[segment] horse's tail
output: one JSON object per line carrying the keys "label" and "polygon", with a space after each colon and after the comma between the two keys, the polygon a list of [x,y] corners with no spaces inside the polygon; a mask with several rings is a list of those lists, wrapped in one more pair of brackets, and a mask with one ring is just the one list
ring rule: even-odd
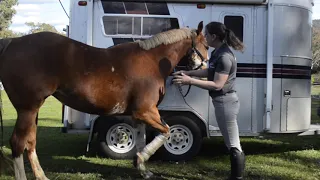
{"label": "horse's tail", "polygon": [[1,140],[0,155],[0,176],[1,176],[4,169],[5,164],[6,160],[6,159],[3,148],[4,146],[4,128],[3,123],[2,112],[3,106],[2,101],[1,90],[0,93],[0,113],[1,129]]}
{"label": "horse's tail", "polygon": [[[2,61],[2,57],[4,54],[10,43],[11,43],[11,39],[0,39],[0,62]],[[2,103],[1,90],[0,91],[0,115],[1,131],[1,154],[2,152],[2,148],[4,144],[3,140],[4,138],[4,133],[3,122],[2,113],[3,107]],[[1,82],[1,78],[0,80]]]}
{"label": "horse's tail", "polygon": [[[3,113],[3,105],[2,101],[1,90],[0,91],[0,115],[1,133],[1,138],[0,155],[0,176],[1,176],[4,169],[4,167],[11,167],[9,164],[9,163],[11,160],[5,156],[4,149],[3,150],[4,144],[4,128],[2,115]],[[2,57],[5,53],[6,50],[10,44],[12,40],[10,39],[0,39],[0,63],[2,59]],[[1,82],[1,78],[0,80]]]}
{"label": "horse's tail", "polygon": [[9,46],[12,40],[11,38],[7,38],[3,39],[0,39],[0,59],[1,57],[5,52],[6,50]]}

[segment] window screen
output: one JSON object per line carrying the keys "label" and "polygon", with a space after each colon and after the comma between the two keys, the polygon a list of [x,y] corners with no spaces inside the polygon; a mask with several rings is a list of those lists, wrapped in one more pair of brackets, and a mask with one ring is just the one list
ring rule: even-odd
{"label": "window screen", "polygon": [[153,3],[147,2],[148,3],[142,2],[133,2],[113,1],[107,1],[101,0],[104,11],[104,13],[109,14],[141,14],[160,15],[170,15],[167,3],[163,2],[151,2]]}
{"label": "window screen", "polygon": [[104,16],[103,19],[105,31],[105,33],[109,35],[126,34],[137,35],[141,35],[141,18],[139,17],[131,17],[111,16]]}
{"label": "window screen", "polygon": [[224,24],[225,24],[227,28],[231,29],[240,40],[243,41],[243,36],[244,22],[244,18],[241,16],[225,16],[224,20]]}
{"label": "window screen", "polygon": [[[151,36],[156,34],[162,32],[172,29],[176,29],[180,27],[179,26],[178,19],[174,18],[170,18],[150,17],[143,17],[111,16],[104,16],[103,19],[104,27],[106,35],[130,35],[147,36]],[[143,21],[142,28],[141,26],[142,20]]]}
{"label": "window screen", "polygon": [[126,2],[124,4],[128,15],[129,14],[148,14],[147,11],[145,3],[130,2]]}
{"label": "window screen", "polygon": [[123,2],[117,2],[103,1],[102,4],[103,8],[105,13],[116,14],[126,14],[125,11],[125,10]]}
{"label": "window screen", "polygon": [[161,32],[167,31],[167,30],[179,28],[178,21],[176,18],[160,18],[148,17],[144,17],[143,20],[143,35],[148,35],[146,36],[154,35]]}
{"label": "window screen", "polygon": [[146,3],[146,5],[148,9],[149,14],[156,15],[170,15],[169,10],[166,3]]}
{"label": "window screen", "polygon": [[116,45],[129,42],[134,42],[133,38],[113,38],[114,45]]}

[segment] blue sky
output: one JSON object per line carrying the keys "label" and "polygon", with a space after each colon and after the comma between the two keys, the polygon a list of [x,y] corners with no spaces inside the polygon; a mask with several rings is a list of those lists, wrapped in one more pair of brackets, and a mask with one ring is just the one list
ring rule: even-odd
{"label": "blue sky", "polygon": [[[60,32],[69,24],[69,20],[62,8],[58,0],[18,0],[18,6],[14,7],[17,11],[16,15],[12,18],[12,24],[10,27],[13,31],[24,32],[28,31],[28,29],[25,25],[25,22],[31,21],[32,22],[41,22],[50,24],[56,27]],[[69,4],[70,0],[61,0],[61,1],[67,12],[69,15]]]}
{"label": "blue sky", "polygon": [[[10,28],[14,31],[23,32],[29,31],[28,29],[24,24],[29,21],[36,22],[44,22],[56,26],[57,30],[61,31],[65,28],[69,21],[58,0],[19,0],[19,5],[13,8],[17,9],[17,14],[13,18],[13,22]],[[314,0],[315,4],[313,8],[313,19],[320,19],[320,0]],[[69,4],[70,0],[61,0],[61,1],[67,12],[69,15]]]}

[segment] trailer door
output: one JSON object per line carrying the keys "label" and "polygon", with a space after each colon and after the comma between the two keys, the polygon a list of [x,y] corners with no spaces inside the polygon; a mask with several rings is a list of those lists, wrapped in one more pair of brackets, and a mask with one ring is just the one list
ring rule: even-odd
{"label": "trailer door", "polygon": [[[252,121],[252,108],[255,108],[252,106],[253,86],[253,76],[252,72],[253,54],[253,25],[252,16],[253,6],[212,5],[212,21],[218,21],[224,23],[227,27],[233,31],[240,40],[244,42],[245,46],[245,50],[243,53],[232,50],[235,54],[237,60],[238,66],[238,70],[236,84],[237,93],[239,97],[240,103],[240,111],[238,117],[238,121],[239,129],[242,134],[247,133],[251,133],[253,124]],[[215,117],[214,108],[211,101],[210,103],[209,110],[209,116],[211,128],[213,126],[218,127]],[[245,73],[240,72],[238,71],[242,69]]]}
{"label": "trailer door", "polygon": [[274,60],[273,71],[274,79],[277,79],[279,91],[275,92],[274,94],[278,93],[278,97],[280,97],[280,104],[279,108],[280,112],[280,127],[273,126],[272,132],[298,132],[306,130],[309,128],[311,116],[311,74],[312,52],[312,12],[307,9],[289,5],[275,5],[274,10],[277,15],[274,19],[274,39],[278,41],[274,41]]}

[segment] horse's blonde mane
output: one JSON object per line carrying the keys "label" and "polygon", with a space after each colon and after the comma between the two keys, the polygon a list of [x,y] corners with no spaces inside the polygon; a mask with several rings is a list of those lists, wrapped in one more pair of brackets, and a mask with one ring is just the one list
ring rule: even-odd
{"label": "horse's blonde mane", "polygon": [[155,35],[150,38],[146,39],[147,40],[138,41],[140,47],[145,50],[150,50],[148,49],[154,48],[162,44],[166,45],[175,43],[184,39],[186,39],[196,35],[196,30],[187,28],[183,28],[179,29],[174,29],[167,31],[159,33]]}

